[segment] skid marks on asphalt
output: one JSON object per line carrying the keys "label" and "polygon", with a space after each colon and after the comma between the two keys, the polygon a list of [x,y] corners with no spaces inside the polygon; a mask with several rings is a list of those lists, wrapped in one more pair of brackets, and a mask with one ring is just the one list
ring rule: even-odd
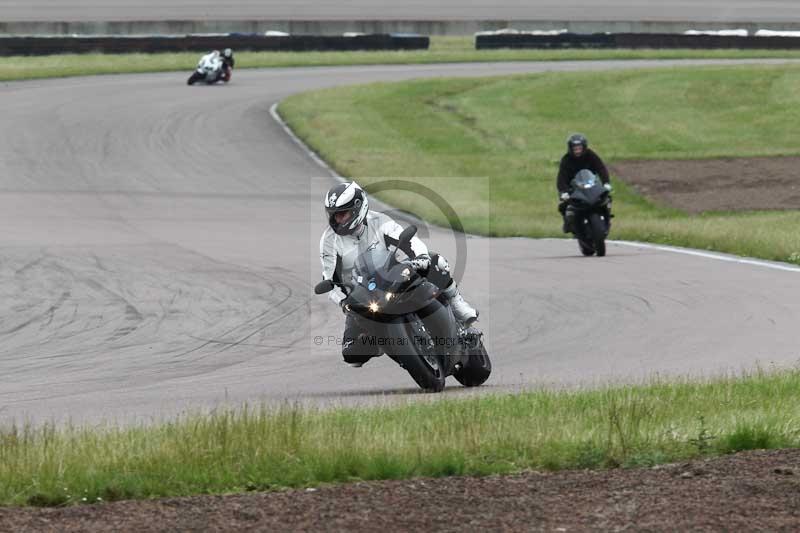
{"label": "skid marks on asphalt", "polygon": [[[8,378],[0,394],[27,389],[31,395],[40,395],[45,386],[37,377],[36,367],[50,374],[48,389],[67,392],[86,382],[132,386],[207,373],[267,354],[281,354],[307,337],[301,326],[308,311],[309,295],[296,287],[308,284],[283,269],[263,268],[259,272],[205,258],[184,249],[160,244],[144,249],[123,248],[103,250],[61,249],[32,258],[26,250],[10,250],[3,271],[19,274],[0,277],[0,312],[0,374]],[[14,383],[11,377],[16,375],[22,380]]]}

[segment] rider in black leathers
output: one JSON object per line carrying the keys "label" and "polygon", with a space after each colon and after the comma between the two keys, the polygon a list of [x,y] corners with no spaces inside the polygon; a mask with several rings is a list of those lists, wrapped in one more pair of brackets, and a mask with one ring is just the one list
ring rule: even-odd
{"label": "rider in black leathers", "polygon": [[567,153],[562,157],[557,178],[557,187],[560,201],[559,206],[559,211],[564,219],[563,232],[568,233],[571,229],[571,224],[567,212],[567,202],[569,198],[570,186],[571,181],[579,171],[587,169],[599,176],[609,193],[612,189],[607,168],[598,154],[588,147],[588,139],[583,135],[578,133],[570,136],[567,141]]}

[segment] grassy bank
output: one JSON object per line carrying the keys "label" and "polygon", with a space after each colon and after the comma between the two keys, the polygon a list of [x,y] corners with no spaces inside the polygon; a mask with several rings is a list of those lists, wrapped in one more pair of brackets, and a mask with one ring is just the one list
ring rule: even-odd
{"label": "grassy bank", "polygon": [[[500,50],[476,51],[471,37],[432,37],[430,50],[421,51],[329,52],[237,52],[237,68],[252,68],[387,64],[414,64],[481,61],[538,61],[616,59],[742,58],[800,58],[800,51],[740,50],[611,50]],[[0,81],[87,75],[173,71],[189,71],[195,66],[200,53],[166,53],[162,54],[69,54],[39,57],[0,57]]]}
{"label": "grassy bank", "polygon": [[[573,131],[584,131],[608,163],[628,159],[677,159],[787,155],[800,153],[793,129],[800,116],[800,67],[749,67],[678,68],[643,71],[583,73],[555,73],[487,79],[429,80],[399,84],[378,84],[334,89],[293,96],[281,103],[280,110],[293,129],[341,173],[371,184],[387,176],[411,176],[438,191],[465,215],[465,226],[472,232],[501,236],[562,237],[553,186],[566,135]],[[615,238],[648,241],[716,250],[783,261],[800,262],[800,212],[709,213],[695,216],[651,204],[617,181]],[[390,195],[383,199],[444,224],[440,211],[418,197]],[[481,192],[482,188],[469,177],[490,177],[491,201]],[[470,205],[475,212],[491,212],[491,218],[471,216]]]}
{"label": "grassy bank", "polygon": [[329,482],[465,474],[480,475],[534,469],[549,469],[642,466],[750,449],[799,446],[800,373],[792,372],[695,383],[656,383],[588,391],[545,391],[397,407],[317,412],[293,408],[246,410],[191,417],[153,428],[7,428],[0,430],[0,504],[52,505],[124,499],[304,487]]}

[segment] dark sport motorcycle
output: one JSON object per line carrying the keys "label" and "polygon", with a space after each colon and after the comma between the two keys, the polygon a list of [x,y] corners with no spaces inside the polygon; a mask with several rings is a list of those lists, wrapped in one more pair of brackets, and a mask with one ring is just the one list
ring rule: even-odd
{"label": "dark sport motorcycle", "polygon": [[482,340],[482,333],[474,327],[467,327],[456,320],[446,300],[440,296],[440,290],[413,269],[408,261],[399,261],[396,256],[397,250],[406,248],[417,231],[416,226],[410,226],[401,233],[395,252],[373,250],[361,255],[357,260],[352,282],[337,284],[330,280],[323,280],[315,286],[315,294],[325,294],[338,285],[347,295],[343,304],[370,336],[355,341],[368,343],[390,357],[406,370],[422,389],[435,392],[443,390],[446,378],[452,375],[460,384],[469,387],[482,385],[491,374],[491,362]]}
{"label": "dark sport motorcycle", "polygon": [[606,252],[605,240],[610,230],[610,220],[612,216],[610,212],[611,200],[610,192],[606,190],[598,176],[589,170],[585,169],[577,173],[571,182],[571,190],[566,209],[566,216],[568,223],[568,228],[575,236],[578,241],[580,249],[583,255],[590,256],[595,254],[600,257],[605,256]]}

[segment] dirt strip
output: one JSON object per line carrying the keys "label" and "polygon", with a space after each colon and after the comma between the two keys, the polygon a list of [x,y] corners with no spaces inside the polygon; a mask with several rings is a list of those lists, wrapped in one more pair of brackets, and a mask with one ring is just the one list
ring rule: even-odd
{"label": "dirt strip", "polygon": [[616,531],[626,529],[641,531],[797,531],[800,527],[800,450],[750,452],[713,459],[641,469],[601,471],[572,471],[477,478],[465,477],[358,483],[283,492],[122,502],[52,509],[0,508],[0,530],[5,531],[311,531],[453,531],[474,530],[531,531]]}
{"label": "dirt strip", "polygon": [[665,205],[693,213],[712,211],[771,210],[800,209],[800,180],[797,173],[800,168],[800,157],[758,157],[754,158],[729,158],[698,160],[630,161],[610,164],[611,171],[632,186],[643,195]]}

